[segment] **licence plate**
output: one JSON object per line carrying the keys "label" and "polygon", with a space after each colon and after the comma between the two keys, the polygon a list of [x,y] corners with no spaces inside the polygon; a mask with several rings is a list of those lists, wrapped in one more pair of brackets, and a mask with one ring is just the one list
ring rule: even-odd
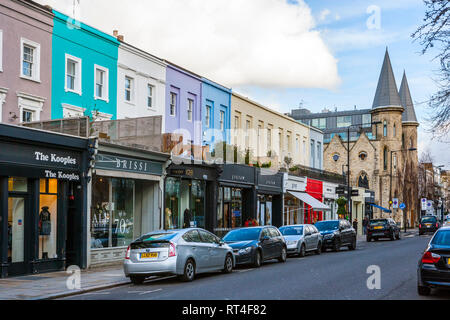
{"label": "licence plate", "polygon": [[431,224],[426,224],[426,227],[431,227]]}
{"label": "licence plate", "polygon": [[381,226],[378,226],[374,227],[374,229],[383,229],[383,227]]}
{"label": "licence plate", "polygon": [[153,252],[149,253],[141,253],[141,259],[149,259],[156,258],[158,257],[158,253],[156,252]]}

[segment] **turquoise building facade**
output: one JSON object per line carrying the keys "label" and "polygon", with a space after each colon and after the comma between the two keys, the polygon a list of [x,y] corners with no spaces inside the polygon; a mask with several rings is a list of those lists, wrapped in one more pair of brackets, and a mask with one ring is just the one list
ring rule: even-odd
{"label": "turquoise building facade", "polygon": [[119,41],[114,37],[73,19],[53,9],[54,15],[54,21],[52,51],[52,100],[51,119],[58,119],[76,116],[87,115],[100,120],[116,120],[117,110],[117,69]]}
{"label": "turquoise building facade", "polygon": [[212,149],[214,149],[215,144],[221,141],[225,141],[229,145],[230,141],[231,103],[231,89],[225,87],[205,78],[202,78],[202,133],[203,145],[208,145]]}

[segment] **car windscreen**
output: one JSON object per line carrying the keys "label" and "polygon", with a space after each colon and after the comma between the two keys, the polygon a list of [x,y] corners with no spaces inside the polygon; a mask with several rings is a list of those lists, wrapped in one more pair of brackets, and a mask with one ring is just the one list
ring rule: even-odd
{"label": "car windscreen", "polygon": [[387,224],[388,224],[388,220],[384,219],[380,219],[378,220],[371,220],[370,222],[370,226],[383,226]]}
{"label": "car windscreen", "polygon": [[142,236],[136,240],[137,242],[144,241],[169,241],[173,239],[173,238],[178,234],[174,232],[171,232],[167,233],[159,233],[147,234]]}
{"label": "car windscreen", "polygon": [[439,230],[435,235],[432,241],[431,240],[431,244],[435,245],[444,246],[450,246],[450,230]]}
{"label": "car windscreen", "polygon": [[293,235],[302,235],[303,233],[303,226],[292,226],[288,227],[282,227],[279,229],[282,234],[282,235],[286,236]]}
{"label": "car windscreen", "polygon": [[318,222],[315,224],[316,228],[320,231],[331,230],[337,230],[339,227],[339,221],[321,221],[323,222]]}
{"label": "car windscreen", "polygon": [[423,223],[436,223],[437,219],[437,218],[433,216],[431,217],[423,217],[421,221]]}
{"label": "car windscreen", "polygon": [[258,240],[261,230],[260,228],[249,228],[247,229],[241,229],[233,230],[226,234],[223,240],[227,242],[238,241],[243,241]]}

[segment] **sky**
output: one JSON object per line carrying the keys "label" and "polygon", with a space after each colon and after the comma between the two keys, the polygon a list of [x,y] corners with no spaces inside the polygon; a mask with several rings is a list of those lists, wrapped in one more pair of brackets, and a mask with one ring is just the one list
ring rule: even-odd
{"label": "sky", "polygon": [[[425,10],[423,0],[338,0],[130,0],[126,2],[118,0],[37,0],[42,4],[47,4],[109,34],[116,29],[124,36],[126,41],[159,57],[166,59],[230,88],[239,93],[284,114],[301,105],[316,113],[326,109],[334,110],[365,109],[371,108],[386,48],[388,48],[398,88],[405,70],[419,123],[419,155],[426,150],[430,151],[437,165],[444,165],[450,169],[450,145],[436,140],[428,133],[429,125],[426,120],[430,113],[426,106],[426,101],[437,89],[435,82],[438,63],[434,58],[436,51],[421,55],[421,44],[412,40],[411,35],[423,21]],[[450,141],[450,136],[444,139]]]}

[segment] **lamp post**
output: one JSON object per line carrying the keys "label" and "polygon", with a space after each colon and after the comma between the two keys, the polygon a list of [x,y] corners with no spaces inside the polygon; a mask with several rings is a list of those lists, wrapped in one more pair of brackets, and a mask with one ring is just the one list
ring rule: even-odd
{"label": "lamp post", "polygon": [[[403,149],[394,151],[390,151],[390,196],[389,194],[390,203],[389,208],[393,210],[393,208],[391,208],[392,204],[392,163],[392,156],[394,152],[407,151],[415,151],[418,149],[416,148],[410,148],[408,149]],[[406,233],[406,212],[407,211],[403,210],[403,218],[404,230]]]}

